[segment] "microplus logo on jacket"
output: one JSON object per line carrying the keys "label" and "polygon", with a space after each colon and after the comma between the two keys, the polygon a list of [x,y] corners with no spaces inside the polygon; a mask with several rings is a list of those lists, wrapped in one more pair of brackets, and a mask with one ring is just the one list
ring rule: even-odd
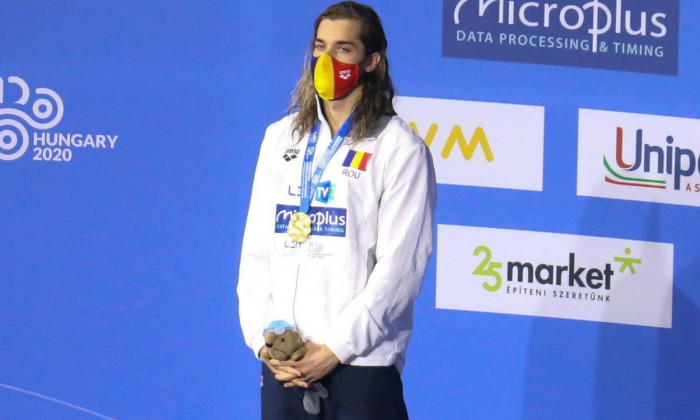
{"label": "microplus logo on jacket", "polygon": [[[310,207],[308,214],[311,220],[312,226],[312,235],[342,237],[346,237],[347,221],[347,210],[342,208],[324,207]],[[275,225],[275,233],[284,233],[286,234],[291,216],[298,211],[298,206],[277,204],[276,208]]]}

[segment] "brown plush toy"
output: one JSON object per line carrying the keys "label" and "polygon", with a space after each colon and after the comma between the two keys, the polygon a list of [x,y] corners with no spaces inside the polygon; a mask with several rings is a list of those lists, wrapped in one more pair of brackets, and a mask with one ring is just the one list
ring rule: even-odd
{"label": "brown plush toy", "polygon": [[283,334],[278,334],[278,331],[272,330],[266,332],[264,336],[267,352],[263,357],[268,360],[275,359],[282,361],[290,360],[297,361],[301,359],[306,354],[307,350],[302,341],[299,333],[297,330],[285,328]]}
{"label": "brown plush toy", "polygon": [[[274,359],[282,361],[290,360],[297,361],[303,358],[307,351],[300,334],[296,329],[286,322],[278,320],[271,323],[263,332],[267,351],[262,357],[267,360]],[[311,384],[311,387],[305,390],[303,400],[303,406],[308,413],[315,415],[320,413],[321,409],[321,399],[327,398],[329,393],[321,383],[316,382]]]}

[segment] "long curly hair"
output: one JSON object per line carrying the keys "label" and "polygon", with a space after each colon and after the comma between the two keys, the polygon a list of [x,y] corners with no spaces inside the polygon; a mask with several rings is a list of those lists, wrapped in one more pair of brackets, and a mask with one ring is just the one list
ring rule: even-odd
{"label": "long curly hair", "polygon": [[[351,136],[354,141],[358,141],[370,135],[378,119],[383,115],[396,115],[393,105],[394,89],[392,81],[389,75],[389,63],[386,56],[387,42],[380,18],[371,7],[351,1],[345,1],[333,5],[319,15],[314,24],[314,33],[309,47],[313,50],[318,28],[322,20],[327,19],[331,20],[350,19],[359,21],[362,25],[360,38],[364,45],[366,57],[376,52],[380,54],[381,59],[374,71],[363,74],[360,81],[362,92],[362,96],[353,108],[353,120],[354,126]],[[307,55],[304,72],[295,89],[290,107],[288,112],[299,111],[293,122],[293,131],[300,139],[311,132],[318,119],[316,101],[316,94],[309,62],[310,58]]]}

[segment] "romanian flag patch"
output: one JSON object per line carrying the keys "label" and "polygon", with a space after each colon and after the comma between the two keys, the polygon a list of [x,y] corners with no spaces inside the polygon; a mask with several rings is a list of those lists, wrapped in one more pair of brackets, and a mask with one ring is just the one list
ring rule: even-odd
{"label": "romanian flag patch", "polygon": [[347,155],[342,165],[344,167],[355,169],[362,171],[366,171],[366,166],[372,156],[372,154],[366,152],[350,150]]}

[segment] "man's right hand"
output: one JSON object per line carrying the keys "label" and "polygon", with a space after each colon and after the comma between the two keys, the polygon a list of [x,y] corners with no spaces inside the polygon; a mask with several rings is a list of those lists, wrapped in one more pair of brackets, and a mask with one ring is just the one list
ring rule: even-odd
{"label": "man's right hand", "polygon": [[258,353],[260,358],[275,376],[278,381],[283,382],[285,387],[299,386],[304,388],[308,388],[308,385],[300,379],[302,373],[294,368],[287,366],[271,366],[268,354],[268,349],[264,345]]}

